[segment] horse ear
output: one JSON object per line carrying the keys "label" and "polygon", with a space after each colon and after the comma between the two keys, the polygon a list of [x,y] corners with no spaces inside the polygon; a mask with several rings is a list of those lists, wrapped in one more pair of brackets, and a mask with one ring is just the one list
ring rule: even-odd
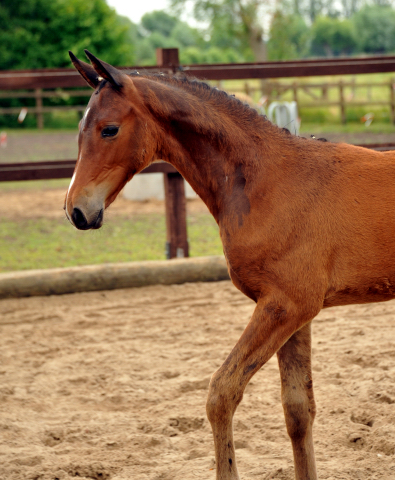
{"label": "horse ear", "polygon": [[78,71],[85,80],[92,88],[96,88],[100,82],[98,74],[92,66],[80,60],[69,50],[69,55],[73,64]]}
{"label": "horse ear", "polygon": [[86,55],[90,60],[95,71],[103,78],[107,80],[114,86],[118,88],[122,87],[122,72],[117,69],[109,64],[105,62],[100,60],[93,55],[87,50],[84,50]]}

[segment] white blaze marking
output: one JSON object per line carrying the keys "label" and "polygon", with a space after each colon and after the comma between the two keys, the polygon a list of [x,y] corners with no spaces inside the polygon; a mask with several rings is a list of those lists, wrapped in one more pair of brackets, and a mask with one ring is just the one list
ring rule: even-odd
{"label": "white blaze marking", "polygon": [[84,130],[82,129],[84,128],[87,117],[90,110],[90,107],[88,107],[85,112],[83,117],[81,121],[80,130]]}
{"label": "white blaze marking", "polygon": [[73,174],[72,178],[70,182],[66,197],[66,204],[67,202],[69,193],[72,186],[75,180],[77,168],[80,158],[78,158],[76,165],[75,170]]}
{"label": "white blaze marking", "polygon": [[73,184],[75,179],[76,174],[74,171],[74,173],[71,180],[69,187],[69,191],[70,190]]}

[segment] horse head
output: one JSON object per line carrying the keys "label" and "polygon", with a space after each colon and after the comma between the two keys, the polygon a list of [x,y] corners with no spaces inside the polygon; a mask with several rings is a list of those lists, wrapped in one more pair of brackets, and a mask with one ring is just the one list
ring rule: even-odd
{"label": "horse head", "polygon": [[153,160],[154,150],[148,141],[147,128],[149,121],[146,114],[144,105],[131,76],[98,59],[89,52],[85,51],[92,65],[79,60],[70,52],[71,60],[78,71],[85,80],[95,91],[92,95],[79,125],[78,143],[79,147],[78,158],[72,179],[66,195],[65,210],[67,218],[77,228],[83,230],[100,228],[103,222],[103,211],[110,205],[127,182],[138,172],[142,170]]}

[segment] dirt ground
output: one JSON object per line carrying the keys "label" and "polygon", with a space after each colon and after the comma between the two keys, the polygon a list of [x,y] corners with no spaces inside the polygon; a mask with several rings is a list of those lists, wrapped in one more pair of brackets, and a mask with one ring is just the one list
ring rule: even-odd
{"label": "dirt ground", "polygon": [[[170,286],[154,286],[136,289],[7,300],[0,301],[0,480],[136,479],[143,480],[215,480],[211,430],[205,415],[205,402],[210,376],[223,362],[240,335],[255,305],[227,282]],[[333,308],[322,312],[313,322],[313,369],[318,413],[314,429],[319,478],[335,480],[395,480],[395,302]],[[251,381],[235,416],[235,441],[242,480],[293,480],[292,454],[283,419],[277,363],[273,357]]]}
{"label": "dirt ground", "polygon": [[[24,219],[41,217],[57,219],[64,216],[63,207],[66,192],[68,187],[66,186],[62,188],[46,188],[39,190],[22,190],[0,191],[0,218],[20,219]],[[131,201],[123,198],[121,193],[105,213],[111,217],[117,215],[130,216],[138,214],[161,213],[165,213],[165,208],[164,201],[151,199],[143,202]],[[189,213],[204,213],[209,211],[206,206],[199,198],[187,200],[187,208]]]}
{"label": "dirt ground", "polygon": [[16,131],[16,130],[8,132],[7,139],[7,146],[0,149],[0,163],[29,162],[35,161],[58,160],[76,159],[78,154],[78,147],[77,143],[78,129],[74,131],[64,132],[51,132],[47,131],[43,133],[39,131],[34,132]]}

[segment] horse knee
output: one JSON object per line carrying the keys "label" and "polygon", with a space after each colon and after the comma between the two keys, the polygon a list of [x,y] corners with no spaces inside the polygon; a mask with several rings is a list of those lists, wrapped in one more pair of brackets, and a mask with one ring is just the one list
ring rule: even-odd
{"label": "horse knee", "polygon": [[283,405],[287,429],[289,436],[293,440],[305,438],[309,431],[311,431],[315,416],[315,404],[314,399],[310,398],[306,395],[302,394],[296,394],[296,392],[292,395],[287,395],[283,400]]}
{"label": "horse knee", "polygon": [[234,390],[230,385],[223,381],[223,376],[217,371],[212,377],[209,388],[208,396],[206,404],[206,408],[207,416],[211,424],[221,423],[228,418],[232,417],[238,405],[242,399],[243,395],[241,391]]}

